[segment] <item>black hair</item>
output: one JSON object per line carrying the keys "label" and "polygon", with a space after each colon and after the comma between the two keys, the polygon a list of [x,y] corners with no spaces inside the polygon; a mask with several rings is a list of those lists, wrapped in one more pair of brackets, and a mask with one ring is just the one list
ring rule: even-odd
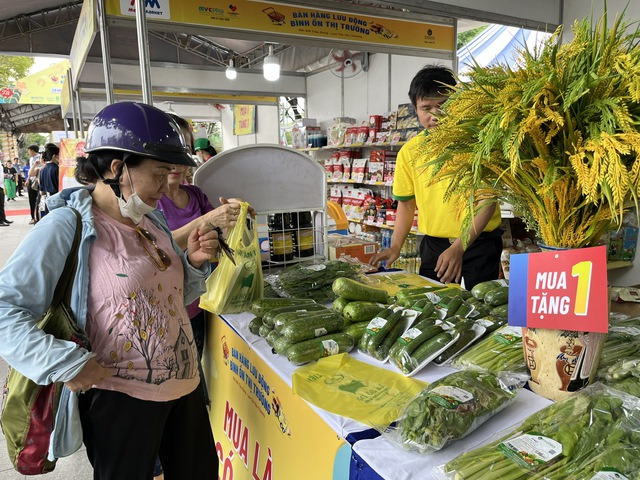
{"label": "black hair", "polygon": [[44,147],[43,159],[47,162],[51,160],[54,155],[59,155],[59,147],[52,143],[47,143]]}
{"label": "black hair", "polygon": [[191,129],[191,126],[188,121],[181,117],[173,113],[167,113],[178,125],[182,129],[186,130],[190,132],[190,140],[185,138],[188,143],[192,153],[195,151],[193,133]]}
{"label": "black hair", "polygon": [[104,176],[104,173],[110,170],[112,161],[116,159],[122,159],[125,154],[127,155],[126,162],[128,167],[133,168],[140,164],[143,160],[142,156],[127,154],[123,152],[112,150],[107,150],[89,154],[88,158],[80,156],[76,158],[77,163],[75,173],[75,179],[80,183],[84,185],[90,184],[94,184]]}
{"label": "black hair", "polygon": [[207,152],[212,156],[218,155],[217,154],[217,152],[213,146],[213,145],[210,144],[210,146],[206,148],[200,150],[208,151]]}
{"label": "black hair", "polygon": [[433,65],[427,65],[420,70],[414,77],[411,83],[408,94],[412,104],[416,107],[418,99],[439,95],[448,95],[452,92],[452,87],[456,85],[456,81],[452,71],[446,67]]}
{"label": "black hair", "polygon": [[31,144],[33,145],[28,146],[28,150],[31,150],[36,152],[37,154],[39,151],[39,145],[35,144]]}

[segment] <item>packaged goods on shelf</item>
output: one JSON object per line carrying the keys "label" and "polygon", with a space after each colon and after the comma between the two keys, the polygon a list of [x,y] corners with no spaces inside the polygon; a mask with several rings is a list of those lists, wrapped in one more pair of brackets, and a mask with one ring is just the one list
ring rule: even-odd
{"label": "packaged goods on shelf", "polygon": [[342,258],[349,257],[357,259],[363,263],[367,263],[378,251],[378,243],[368,241],[352,236],[348,236],[336,234],[328,234],[329,256],[329,260],[337,260]]}
{"label": "packaged goods on shelf", "polygon": [[369,115],[369,135],[367,141],[368,143],[372,143],[376,142],[377,136],[381,130],[382,126],[382,115]]}
{"label": "packaged goods on shelf", "polygon": [[394,112],[389,112],[382,115],[380,131],[384,132],[385,131],[389,131],[397,128],[397,111],[392,111]]}
{"label": "packaged goods on shelf", "polygon": [[343,210],[345,211],[345,215],[351,220],[362,222],[364,220],[365,204],[365,200],[366,196],[372,196],[371,190],[367,189],[348,187],[343,194]]}
{"label": "packaged goods on shelf", "polygon": [[322,135],[321,128],[314,126],[297,126],[297,125],[292,128],[291,132],[292,136],[292,144],[293,148],[301,149],[308,148],[312,146],[311,137],[314,135]]}
{"label": "packaged goods on shelf", "polygon": [[413,128],[408,128],[404,130],[403,141],[406,141],[405,142],[410,140],[414,137],[418,135],[423,131],[422,127],[415,127]]}
{"label": "packaged goods on shelf", "polygon": [[626,261],[633,261],[635,257],[638,238],[638,227],[629,226],[623,227],[618,230],[611,231],[610,236],[608,259],[610,261],[617,261],[621,260]]}
{"label": "packaged goods on shelf", "polygon": [[335,159],[333,155],[332,156],[324,161],[324,166],[326,174],[326,178],[328,182],[332,181],[333,179],[333,168]]}
{"label": "packaged goods on shelf", "polygon": [[384,162],[374,161],[370,158],[368,162],[367,169],[365,175],[365,180],[372,183],[384,181]]}
{"label": "packaged goods on shelf", "polygon": [[346,117],[335,117],[332,124],[328,130],[328,145],[333,147],[340,146],[345,144],[345,140],[347,128],[348,128],[356,124],[356,120],[354,118]]}
{"label": "packaged goods on shelf", "polygon": [[383,116],[381,115],[370,115],[369,118],[369,127],[370,129],[374,129],[379,132],[382,128],[382,122]]}
{"label": "packaged goods on shelf", "polygon": [[342,206],[343,204],[343,191],[340,187],[336,186],[335,186],[331,188],[330,195],[330,200],[335,203]]}
{"label": "packaged goods on shelf", "polygon": [[359,159],[354,159],[353,161],[352,168],[351,179],[358,183],[363,183],[365,179],[365,174],[369,158],[361,158]]}
{"label": "packaged goods on shelf", "polygon": [[411,103],[407,103],[398,105],[397,121],[396,122],[395,128],[399,130],[403,129],[412,128],[416,128],[421,129],[420,124],[416,112],[415,107]]}

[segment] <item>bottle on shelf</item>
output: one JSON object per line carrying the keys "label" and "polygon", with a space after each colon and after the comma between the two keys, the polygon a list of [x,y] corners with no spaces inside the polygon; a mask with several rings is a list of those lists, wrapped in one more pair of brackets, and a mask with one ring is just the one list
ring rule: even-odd
{"label": "bottle on shelf", "polygon": [[295,212],[291,213],[293,241],[293,250],[294,256],[301,257],[306,257],[314,255],[315,250],[314,245],[314,237],[312,213],[309,211],[304,212]]}
{"label": "bottle on shelf", "polygon": [[275,213],[267,215],[268,233],[270,252],[270,260],[277,262],[292,260],[294,258],[293,245],[293,232],[291,228],[291,217],[290,213]]}

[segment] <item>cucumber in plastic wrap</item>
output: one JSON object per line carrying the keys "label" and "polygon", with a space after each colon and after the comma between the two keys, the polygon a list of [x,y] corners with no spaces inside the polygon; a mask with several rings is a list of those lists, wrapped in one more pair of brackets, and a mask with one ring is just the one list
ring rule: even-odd
{"label": "cucumber in plastic wrap", "polygon": [[342,261],[335,260],[318,263],[300,263],[286,268],[276,273],[266,276],[265,280],[269,283],[278,294],[283,297],[310,298],[319,303],[325,303],[335,300],[337,297],[332,290],[332,285],[335,279],[342,277],[361,280],[362,266]]}

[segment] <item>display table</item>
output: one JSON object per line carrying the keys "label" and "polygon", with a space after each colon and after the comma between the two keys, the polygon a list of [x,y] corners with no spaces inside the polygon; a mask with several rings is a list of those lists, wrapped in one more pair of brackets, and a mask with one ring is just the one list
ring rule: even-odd
{"label": "display table", "polygon": [[[366,478],[404,479],[429,478],[432,467],[442,464],[551,403],[551,402],[525,389],[513,404],[466,438],[435,454],[423,455],[404,451],[380,437],[367,425],[329,412],[309,404],[291,391],[293,371],[298,367],[290,364],[285,356],[273,354],[266,341],[248,330],[248,323],[254,316],[249,313],[219,317],[211,314],[205,352],[204,365],[212,405],[210,415],[221,463],[220,479],[279,479],[299,478],[325,480],[331,479]],[[452,368],[429,365],[414,376],[422,381],[431,382],[453,372]],[[353,352],[355,359],[380,366],[378,362],[358,352]],[[394,369],[389,363],[382,368]]]}

